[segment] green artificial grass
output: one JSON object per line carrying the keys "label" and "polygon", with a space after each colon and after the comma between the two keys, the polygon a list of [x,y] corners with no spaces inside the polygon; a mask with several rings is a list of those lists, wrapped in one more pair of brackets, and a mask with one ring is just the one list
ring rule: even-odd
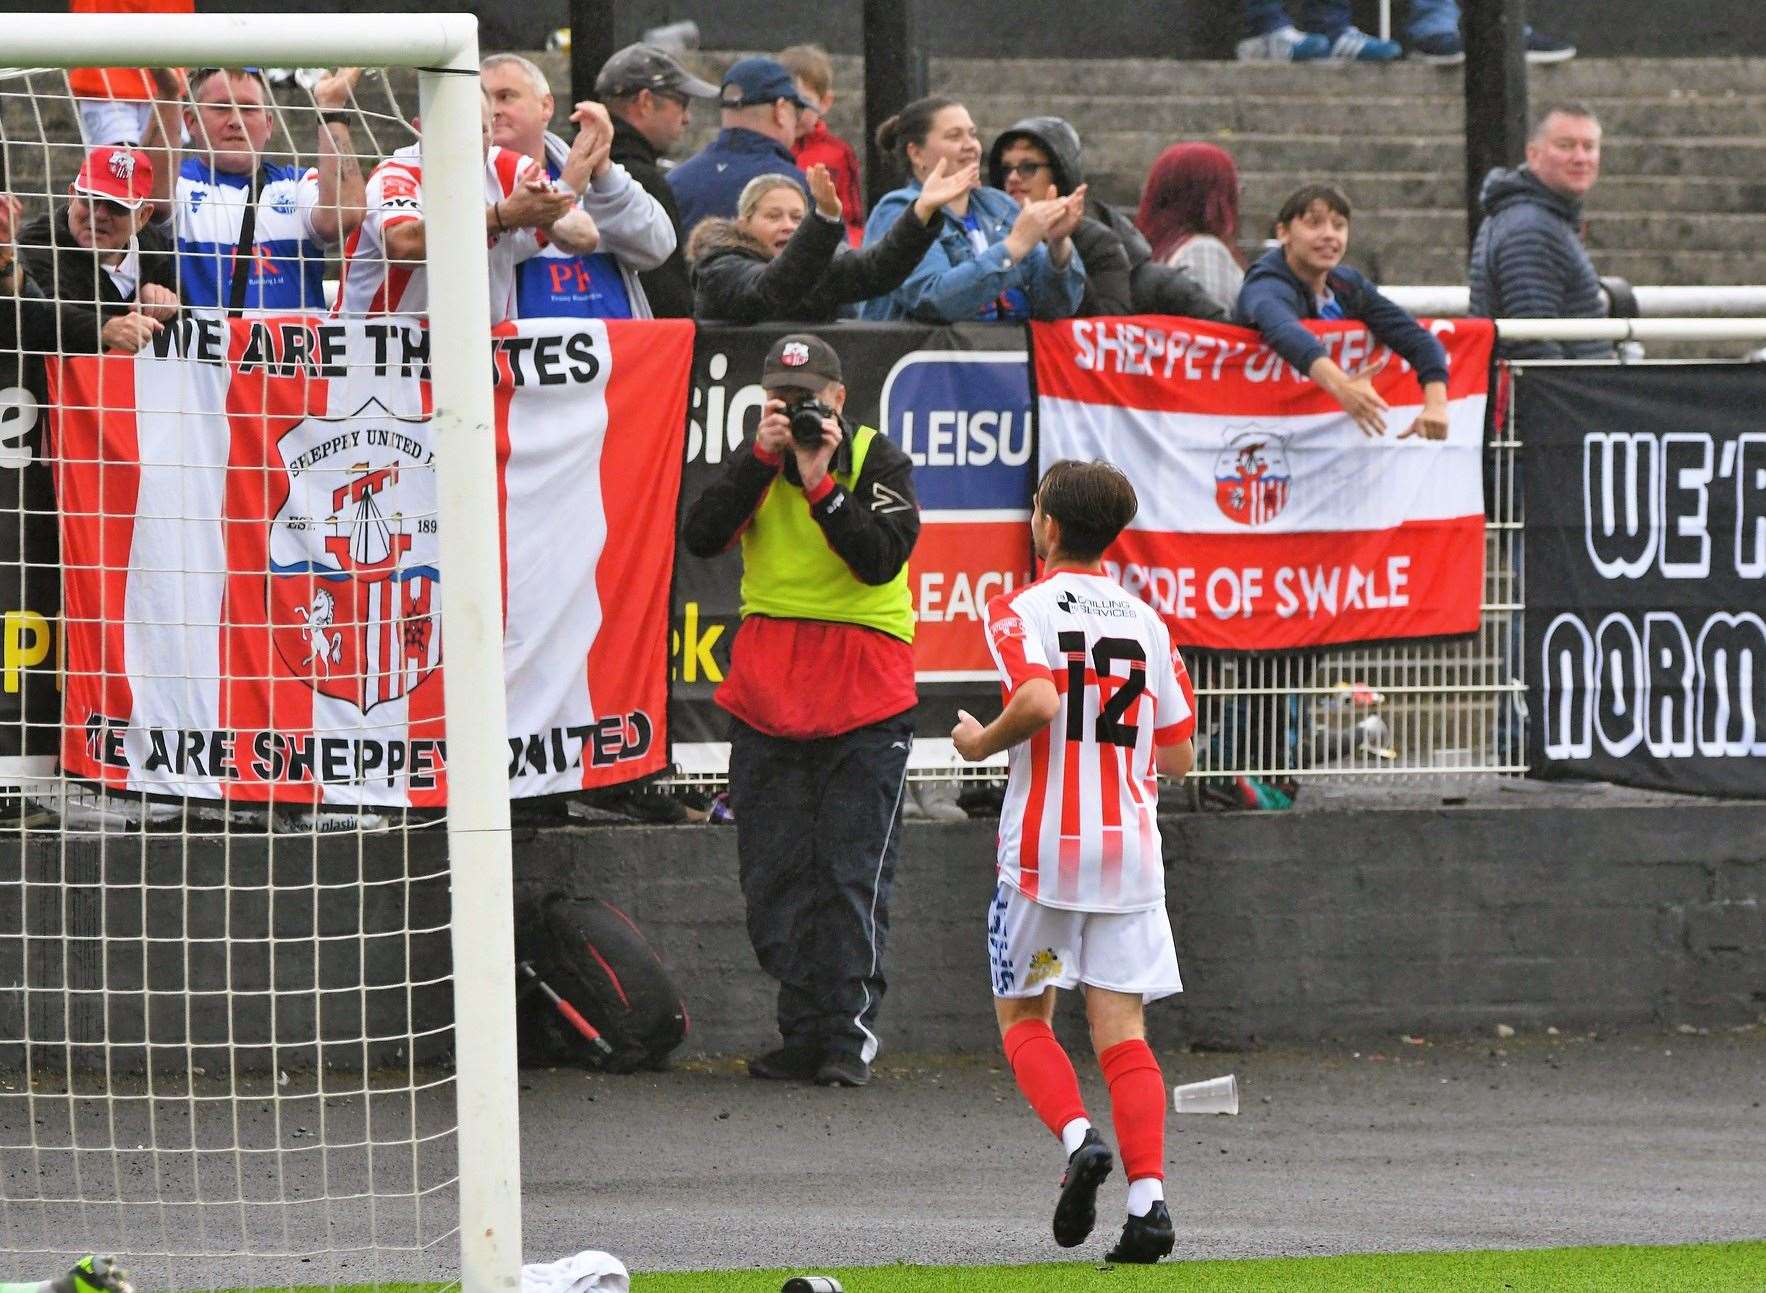
{"label": "green artificial grass", "polygon": [[[1342,1257],[1163,1262],[1153,1267],[1108,1266],[1084,1262],[1015,1266],[897,1266],[836,1269],[638,1273],[632,1277],[632,1293],[777,1293],[792,1274],[825,1274],[837,1276],[847,1293],[1046,1293],[1131,1293],[1140,1289],[1165,1293],[1247,1293],[1275,1289],[1328,1293],[1398,1290],[1408,1293],[1673,1293],[1766,1293],[1766,1242],[1651,1247],[1612,1246],[1534,1250],[1350,1255]],[[440,1285],[339,1286],[332,1293],[433,1293]],[[265,1289],[237,1293],[284,1293]]]}
{"label": "green artificial grass", "polygon": [[1162,1293],[1235,1293],[1276,1289],[1317,1291],[1401,1290],[1405,1293],[1470,1293],[1485,1290],[1521,1293],[1563,1293],[1585,1291],[1625,1293],[1712,1293],[1766,1289],[1766,1242],[1662,1247],[1602,1247],[1517,1251],[1356,1255],[1344,1257],[1191,1262],[1170,1260],[1153,1267],[1107,1266],[1085,1263],[976,1267],[877,1267],[826,1271],[700,1272],[633,1275],[632,1293],[777,1293],[787,1276],[796,1273],[834,1274],[849,1293],[1020,1293],[1158,1290]]}

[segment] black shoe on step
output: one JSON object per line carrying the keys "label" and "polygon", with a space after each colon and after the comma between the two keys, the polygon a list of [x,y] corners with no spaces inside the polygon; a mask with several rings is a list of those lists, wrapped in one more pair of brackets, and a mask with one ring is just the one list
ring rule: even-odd
{"label": "black shoe on step", "polygon": [[868,1084],[871,1078],[870,1065],[858,1056],[840,1052],[828,1054],[814,1074],[816,1085],[853,1088],[862,1087]]}
{"label": "black shoe on step", "polygon": [[1115,1263],[1151,1264],[1172,1253],[1175,1241],[1174,1228],[1166,1203],[1155,1200],[1146,1216],[1128,1216],[1121,1236],[1116,1245],[1106,1256],[1107,1261]]}
{"label": "black shoe on step", "polygon": [[750,1058],[747,1062],[747,1069],[750,1076],[757,1079],[789,1081],[808,1081],[815,1078],[824,1058],[819,1046],[800,1044],[788,1044],[763,1055]]}
{"label": "black shoe on step", "polygon": [[1058,1245],[1071,1248],[1083,1242],[1091,1233],[1096,1221],[1095,1200],[1098,1189],[1113,1167],[1113,1154],[1094,1127],[1088,1128],[1081,1145],[1070,1155],[1053,1221],[1053,1235]]}

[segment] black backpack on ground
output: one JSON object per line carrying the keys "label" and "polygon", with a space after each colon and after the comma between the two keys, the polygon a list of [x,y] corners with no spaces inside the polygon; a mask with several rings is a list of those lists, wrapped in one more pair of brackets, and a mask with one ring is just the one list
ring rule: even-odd
{"label": "black backpack on ground", "polygon": [[648,941],[624,912],[606,901],[551,892],[534,903],[517,921],[518,1048],[523,1064],[579,1064],[618,1073],[667,1068],[670,1053],[681,1043],[690,1027],[685,1003]]}

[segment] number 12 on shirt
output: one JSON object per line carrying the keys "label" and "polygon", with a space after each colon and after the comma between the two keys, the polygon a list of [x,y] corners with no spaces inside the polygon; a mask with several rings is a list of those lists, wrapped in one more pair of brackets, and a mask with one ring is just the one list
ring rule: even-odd
{"label": "number 12 on shirt", "polygon": [[[1081,631],[1060,631],[1056,643],[1068,666],[1066,739],[1072,743],[1086,740],[1084,695],[1087,682],[1097,681],[1100,692],[1100,709],[1092,729],[1096,743],[1133,749],[1138,741],[1139,724],[1122,721],[1146,688],[1146,651],[1140,642],[1129,638],[1103,637],[1094,642],[1088,654],[1086,634]],[[1115,664],[1126,660],[1130,670],[1125,678],[1115,679]],[[1118,684],[1106,698],[1103,694],[1103,679],[1110,678]]]}

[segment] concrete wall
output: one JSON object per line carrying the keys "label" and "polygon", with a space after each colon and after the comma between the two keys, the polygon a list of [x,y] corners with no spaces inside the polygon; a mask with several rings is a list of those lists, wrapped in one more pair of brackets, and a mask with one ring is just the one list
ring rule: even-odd
{"label": "concrete wall", "polygon": [[191,1063],[215,1072],[309,1068],[320,1060],[352,1068],[442,1058],[452,1049],[446,836],[439,828],[404,835],[355,838],[113,836],[33,834],[21,849],[15,835],[0,848],[0,1068],[17,1069],[28,1038],[39,1067],[143,1071],[152,1061],[178,1073]]}
{"label": "concrete wall", "polygon": [[[1171,817],[1164,821],[1172,915],[1188,991],[1152,1009],[1153,1025],[1162,1039],[1231,1046],[1377,1033],[1482,1030],[1499,1021],[1522,1027],[1752,1022],[1766,1007],[1766,823],[1754,805],[1413,810]],[[771,1043],[771,983],[756,971],[743,929],[731,831],[716,828],[635,828],[527,833],[518,850],[518,887],[558,884],[623,904],[643,927],[686,992],[695,1025],[687,1051],[742,1052]],[[906,827],[882,1024],[885,1045],[902,1050],[988,1050],[994,1042],[982,928],[992,882],[993,822]]]}
{"label": "concrete wall", "polygon": [[[1173,920],[1188,992],[1152,1011],[1161,1040],[1230,1046],[1378,1033],[1482,1030],[1491,1025],[1586,1027],[1752,1022],[1766,1007],[1766,818],[1750,803],[1690,806],[1471,808],[1174,816],[1164,821]],[[445,836],[437,829],[366,840],[137,837],[38,839],[0,853],[0,1067],[17,1069],[24,1037],[39,1046],[38,1064],[140,1070],[151,1048],[180,1070],[185,1062],[244,1070],[397,1063],[414,1044],[420,1060],[443,1056],[450,1005]],[[517,894],[528,898],[554,887],[613,900],[636,918],[683,989],[694,1022],[686,1053],[743,1053],[772,1043],[772,984],[756,970],[744,927],[731,828],[631,827],[516,831]],[[982,925],[992,886],[993,822],[906,826],[881,1032],[895,1051],[989,1051],[994,1044]]]}

